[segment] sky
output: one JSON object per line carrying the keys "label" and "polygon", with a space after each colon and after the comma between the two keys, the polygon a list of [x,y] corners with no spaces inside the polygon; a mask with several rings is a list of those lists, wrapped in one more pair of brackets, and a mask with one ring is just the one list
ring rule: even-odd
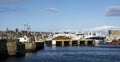
{"label": "sky", "polygon": [[82,30],[97,29],[103,27],[119,27],[120,25],[120,0],[0,0],[0,30],[6,30],[7,26],[10,30],[16,30],[14,29],[19,28],[19,30],[23,30],[25,29],[24,24],[29,24],[31,27],[31,31],[45,31],[49,32],[54,31],[74,30]]}

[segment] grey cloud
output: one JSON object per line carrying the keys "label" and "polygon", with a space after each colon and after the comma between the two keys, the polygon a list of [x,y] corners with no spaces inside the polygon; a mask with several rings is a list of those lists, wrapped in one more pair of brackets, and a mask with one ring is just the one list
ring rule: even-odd
{"label": "grey cloud", "polygon": [[0,8],[0,12],[20,12],[24,10],[21,8]]}
{"label": "grey cloud", "polygon": [[55,8],[47,8],[46,11],[49,12],[57,12],[57,9]]}
{"label": "grey cloud", "polygon": [[107,9],[106,16],[120,16],[120,6],[112,6],[108,8]]}

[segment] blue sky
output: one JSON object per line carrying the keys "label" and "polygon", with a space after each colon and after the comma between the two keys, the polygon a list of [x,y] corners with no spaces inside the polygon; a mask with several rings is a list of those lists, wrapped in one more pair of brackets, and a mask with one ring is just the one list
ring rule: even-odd
{"label": "blue sky", "polygon": [[120,0],[0,0],[0,30],[6,30],[6,27],[10,28],[9,29],[13,30],[16,28],[20,28],[18,29],[23,30],[24,28],[24,24],[30,24],[32,32],[33,31],[56,31],[69,29],[72,30],[80,30],[92,28],[100,26],[120,26]]}

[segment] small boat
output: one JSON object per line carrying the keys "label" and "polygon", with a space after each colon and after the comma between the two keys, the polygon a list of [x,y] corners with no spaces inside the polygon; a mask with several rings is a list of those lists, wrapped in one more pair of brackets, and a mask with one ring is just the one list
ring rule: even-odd
{"label": "small boat", "polygon": [[118,41],[113,41],[111,42],[106,42],[106,44],[116,45],[120,45],[120,42]]}

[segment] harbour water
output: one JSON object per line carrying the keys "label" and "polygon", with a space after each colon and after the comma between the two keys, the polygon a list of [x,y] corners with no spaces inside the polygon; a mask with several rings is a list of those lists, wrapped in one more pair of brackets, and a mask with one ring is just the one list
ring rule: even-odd
{"label": "harbour water", "polygon": [[4,62],[120,62],[120,46],[114,45],[101,45],[99,46],[75,46],[69,47],[71,46],[67,47],[52,47],[44,46],[46,47],[42,50],[38,51],[35,53],[26,53],[26,56],[24,57],[15,58],[17,57],[11,57],[5,60],[1,60]]}

